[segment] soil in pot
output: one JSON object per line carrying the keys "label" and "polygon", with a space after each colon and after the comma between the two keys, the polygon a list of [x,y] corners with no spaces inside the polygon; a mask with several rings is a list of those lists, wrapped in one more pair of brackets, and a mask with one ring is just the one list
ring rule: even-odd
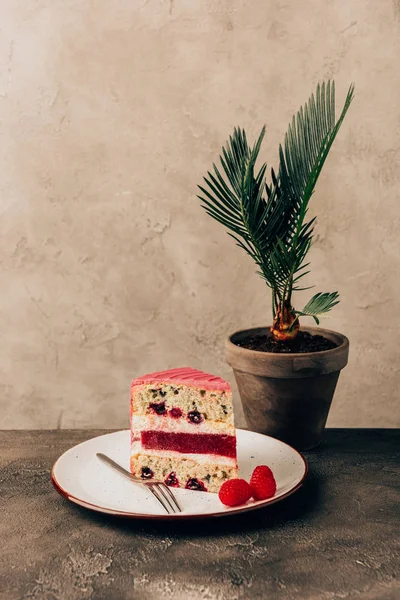
{"label": "soil in pot", "polygon": [[305,331],[299,331],[295,339],[290,341],[279,341],[274,339],[271,333],[260,335],[253,335],[236,343],[237,346],[248,349],[262,352],[281,353],[310,353],[323,351],[333,349],[339,345],[321,335],[313,335]]}

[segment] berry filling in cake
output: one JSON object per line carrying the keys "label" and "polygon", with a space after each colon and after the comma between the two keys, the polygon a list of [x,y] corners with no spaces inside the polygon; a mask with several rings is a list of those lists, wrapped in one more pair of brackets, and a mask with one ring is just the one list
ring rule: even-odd
{"label": "berry filling in cake", "polygon": [[216,434],[202,434],[180,433],[153,430],[151,431],[141,431],[141,438],[142,447],[146,449],[165,450],[169,450],[182,453],[203,454],[211,454],[229,457],[236,458],[236,437]]}
{"label": "berry filling in cake", "polygon": [[180,408],[174,407],[169,411],[169,415],[173,418],[177,419],[182,417],[182,411]]}
{"label": "berry filling in cake", "polygon": [[195,478],[190,478],[187,482],[185,488],[187,489],[199,491],[207,491],[203,482]]}
{"label": "berry filling in cake", "polygon": [[134,380],[131,387],[131,470],[133,474],[146,478],[154,477],[173,487],[181,487],[192,490],[217,492],[224,481],[238,476],[236,453],[236,435],[233,418],[232,395],[229,384],[220,378],[189,368],[182,368],[147,375]]}
{"label": "berry filling in cake", "polygon": [[142,467],[141,470],[141,477],[144,479],[152,479],[154,476],[154,474],[152,470],[148,467]]}
{"label": "berry filling in cake", "polygon": [[161,415],[163,415],[167,413],[165,402],[160,402],[158,403],[150,403],[149,408],[152,411],[156,414]]}
{"label": "berry filling in cake", "polygon": [[165,480],[165,484],[171,487],[180,487],[179,481],[178,480],[176,476],[176,473],[172,472],[167,476],[167,477]]}

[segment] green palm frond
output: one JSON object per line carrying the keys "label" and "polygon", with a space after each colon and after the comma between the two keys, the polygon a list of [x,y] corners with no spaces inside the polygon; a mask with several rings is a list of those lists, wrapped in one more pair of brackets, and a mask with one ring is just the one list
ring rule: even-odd
{"label": "green palm frond", "polygon": [[218,167],[214,163],[212,172],[208,172],[204,180],[206,186],[198,186],[202,194],[198,196],[203,203],[203,207],[209,215],[226,227],[238,246],[245,250],[256,262],[264,276],[263,268],[264,258],[270,251],[276,235],[274,222],[266,219],[267,215],[271,210],[264,197],[265,189],[265,175],[266,167],[264,163],[256,173],[255,166],[265,131],[264,127],[253,147],[249,147],[244,129],[236,128],[223,150],[220,159],[223,175]]}
{"label": "green palm frond", "polygon": [[[257,169],[256,164],[265,132],[264,126],[254,146],[249,145],[245,131],[236,127],[221,152],[219,166],[213,165],[213,170],[207,173],[199,197],[206,212],[225,227],[238,246],[245,250],[256,263],[258,272],[272,290],[274,311],[279,303],[286,302],[290,304],[293,291],[309,288],[303,286],[303,278],[309,273],[305,259],[312,243],[315,219],[306,221],[309,202],[326,159],[354,96],[354,85],[350,86],[339,120],[335,120],[335,83],[328,82],[317,86],[316,91],[293,118],[288,128],[283,144],[279,148],[279,167],[277,174],[272,168],[270,184],[266,180],[267,165],[263,164]],[[317,294],[313,299],[321,307],[326,295]]]}
{"label": "green palm frond", "polygon": [[316,323],[319,324],[318,316],[325,313],[329,312],[333,307],[339,303],[338,297],[339,297],[338,292],[333,292],[331,293],[318,293],[312,297],[310,301],[306,304],[302,311],[295,311],[297,315],[304,316],[308,316],[313,317]]}
{"label": "green palm frond", "polygon": [[233,233],[234,238],[254,259],[257,251],[252,238],[251,225],[258,222],[260,218],[261,207],[264,184],[263,180],[266,166],[262,166],[256,177],[254,177],[254,167],[265,131],[264,127],[255,145],[251,150],[248,145],[246,135],[242,129],[236,129],[223,150],[220,159],[225,175],[225,179],[218,168],[214,165],[214,173],[208,172],[208,177],[203,178],[208,188],[198,186],[203,195],[199,196],[207,213],[222,224]]}
{"label": "green palm frond", "polygon": [[[285,289],[296,283],[294,276],[300,269],[312,242],[315,219],[305,223],[309,202],[322,169],[332,145],[352,101],[354,94],[354,85],[350,86],[341,114],[337,122],[335,122],[335,85],[329,81],[317,86],[315,97],[313,93],[305,106],[301,108],[293,118],[285,137],[284,145],[279,148],[280,163],[278,181],[276,185],[281,193],[291,205],[292,209],[287,224],[286,237],[283,241],[288,250],[290,257],[291,269],[285,269],[284,273],[286,277]],[[279,260],[282,255],[281,249],[278,244],[273,251],[276,255],[275,260]],[[293,289],[299,289],[294,285]]]}

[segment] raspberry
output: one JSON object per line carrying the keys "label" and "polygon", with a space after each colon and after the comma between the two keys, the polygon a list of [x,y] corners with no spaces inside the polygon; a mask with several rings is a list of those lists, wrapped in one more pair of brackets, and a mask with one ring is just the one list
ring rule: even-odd
{"label": "raspberry", "polygon": [[257,466],[254,470],[250,480],[250,484],[252,495],[255,500],[262,500],[270,498],[274,496],[276,492],[276,484],[274,476],[271,470],[268,466],[262,465],[261,466]]}
{"label": "raspberry", "polygon": [[250,487],[248,483],[243,479],[231,479],[224,482],[221,487],[219,493],[219,498],[222,503],[227,506],[231,507],[240,505],[245,503],[251,498],[252,492]]}

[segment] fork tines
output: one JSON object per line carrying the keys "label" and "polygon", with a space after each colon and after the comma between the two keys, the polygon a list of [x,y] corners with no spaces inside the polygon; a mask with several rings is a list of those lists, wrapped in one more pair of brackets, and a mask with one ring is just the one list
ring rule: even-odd
{"label": "fork tines", "polygon": [[181,509],[175,497],[169,488],[162,482],[149,482],[144,480],[143,483],[151,492],[157,499],[162,505],[168,514],[171,514],[181,512]]}

